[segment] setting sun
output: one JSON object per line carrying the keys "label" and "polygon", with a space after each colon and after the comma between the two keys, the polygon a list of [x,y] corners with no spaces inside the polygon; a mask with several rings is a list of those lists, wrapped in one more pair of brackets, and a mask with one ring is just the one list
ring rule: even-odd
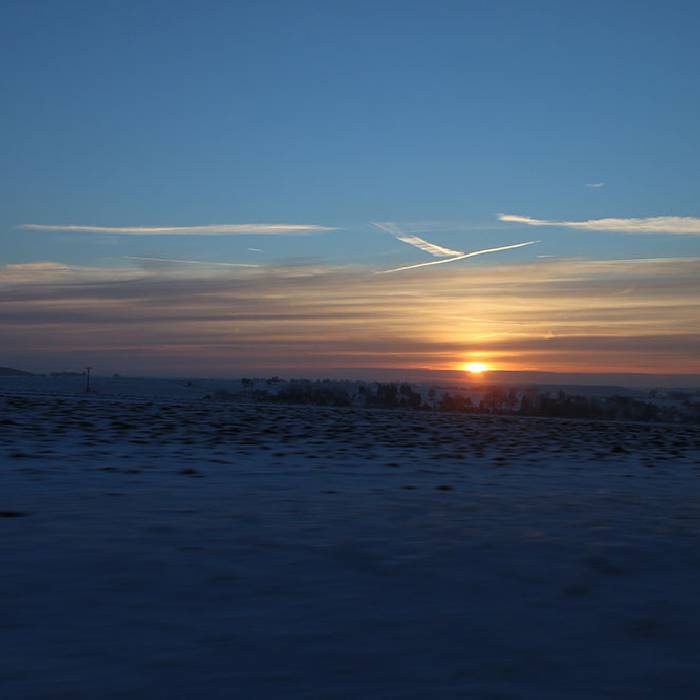
{"label": "setting sun", "polygon": [[484,363],[478,362],[472,362],[464,365],[463,367],[464,371],[474,374],[480,374],[484,372],[488,369]]}

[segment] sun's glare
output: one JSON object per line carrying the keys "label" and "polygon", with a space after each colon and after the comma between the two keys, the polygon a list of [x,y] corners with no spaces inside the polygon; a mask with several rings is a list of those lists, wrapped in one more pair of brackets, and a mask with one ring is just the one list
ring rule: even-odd
{"label": "sun's glare", "polygon": [[488,369],[484,363],[478,362],[472,362],[464,365],[463,367],[464,371],[468,372],[472,374],[480,374],[484,372]]}

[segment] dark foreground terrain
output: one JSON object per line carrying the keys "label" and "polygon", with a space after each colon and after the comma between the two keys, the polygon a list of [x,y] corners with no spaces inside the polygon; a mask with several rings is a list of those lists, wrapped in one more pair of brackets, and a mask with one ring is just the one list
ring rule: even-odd
{"label": "dark foreground terrain", "polygon": [[0,396],[0,635],[0,697],[9,699],[158,698],[499,698],[700,698],[700,429],[688,427],[366,410],[14,396]]}

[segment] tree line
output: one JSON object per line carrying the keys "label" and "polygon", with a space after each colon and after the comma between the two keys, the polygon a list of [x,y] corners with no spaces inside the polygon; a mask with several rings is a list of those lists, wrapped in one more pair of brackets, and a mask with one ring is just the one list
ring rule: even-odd
{"label": "tree line", "polygon": [[299,405],[400,409],[480,414],[592,419],[700,423],[700,403],[690,394],[679,394],[670,402],[656,401],[653,391],[648,399],[620,395],[600,396],[585,396],[560,390],[555,392],[533,388],[523,389],[495,385],[486,387],[476,395],[470,396],[457,391],[426,389],[422,392],[409,383],[373,383],[331,380],[283,379],[273,377],[265,379],[242,379],[242,392],[218,391],[207,397],[216,400],[251,399],[257,401]]}

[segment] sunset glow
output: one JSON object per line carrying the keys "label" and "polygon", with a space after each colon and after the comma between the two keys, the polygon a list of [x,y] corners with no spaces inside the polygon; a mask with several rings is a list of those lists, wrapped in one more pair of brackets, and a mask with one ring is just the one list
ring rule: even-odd
{"label": "sunset glow", "polygon": [[[15,71],[3,94],[13,106],[12,128],[0,132],[11,184],[0,217],[0,366],[42,373],[91,366],[106,374],[226,377],[247,376],[390,376],[398,382],[424,370],[462,381],[521,371],[590,375],[598,373],[700,375],[700,210],[689,182],[696,182],[695,105],[696,24],[654,2],[654,11],[631,13],[665,49],[639,57],[621,48],[613,24],[590,21],[603,51],[590,51],[592,36],[578,20],[589,16],[585,8],[521,12],[519,3],[447,3],[449,10],[418,2],[399,14],[384,3],[275,3],[274,14],[262,2],[215,3],[221,12],[193,13],[161,0],[167,22],[147,3],[106,3],[111,10],[85,10],[79,22],[55,8],[74,4],[10,1],[10,21],[2,22]],[[555,42],[524,52],[527,32],[555,36],[570,11],[579,49],[565,50]],[[299,52],[296,38],[307,17],[316,42]],[[350,63],[335,43],[339,33],[361,48]],[[162,45],[132,28],[141,23],[163,30]],[[76,129],[86,105],[100,115],[88,129]],[[627,27],[625,3],[601,3]],[[181,47],[182,59],[162,61],[163,47]],[[649,98],[651,76],[663,75],[659,97]],[[663,17],[679,19],[677,29],[657,33]],[[584,109],[575,108],[581,94],[595,99]],[[630,89],[630,99],[605,99]],[[487,62],[489,70],[463,70]],[[645,133],[643,147],[632,136]]]}

